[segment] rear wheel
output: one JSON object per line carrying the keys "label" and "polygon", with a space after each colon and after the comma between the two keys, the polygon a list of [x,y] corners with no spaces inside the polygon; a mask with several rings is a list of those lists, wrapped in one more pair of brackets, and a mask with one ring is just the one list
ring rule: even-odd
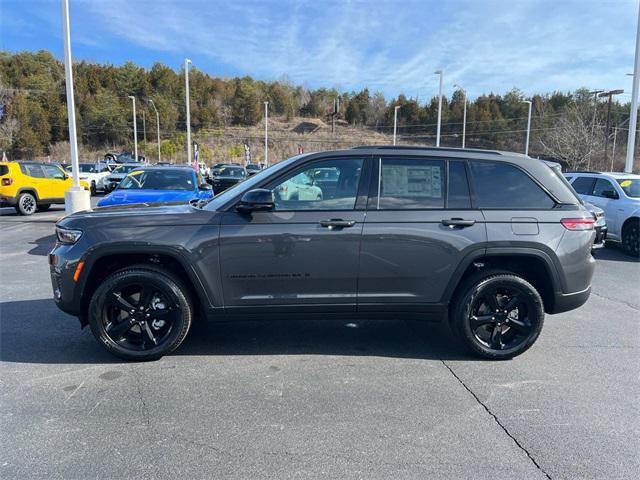
{"label": "rear wheel", "polygon": [[188,332],[192,321],[193,311],[186,289],[180,281],[168,272],[158,269],[141,266],[119,271],[109,276],[96,291],[91,300],[89,310],[89,321],[92,332],[98,341],[109,351],[120,358],[138,361],[155,360],[174,350],[182,343]]}
{"label": "rear wheel", "polygon": [[485,358],[494,359],[509,359],[522,353],[532,346],[540,334],[544,320],[544,311],[542,299],[536,289],[524,279],[514,274],[501,273],[470,281],[463,288],[454,308],[454,331],[471,351]]}
{"label": "rear wheel", "polygon": [[90,187],[90,192],[91,196],[95,196],[97,193],[97,189],[95,181],[92,181]]}
{"label": "rear wheel", "polygon": [[34,195],[30,193],[22,193],[17,197],[17,202],[15,208],[19,215],[30,215],[36,212],[37,207],[37,203],[36,199]]}
{"label": "rear wheel", "polygon": [[632,220],[625,225],[622,232],[622,245],[624,252],[633,257],[640,257],[640,221],[636,220]]}

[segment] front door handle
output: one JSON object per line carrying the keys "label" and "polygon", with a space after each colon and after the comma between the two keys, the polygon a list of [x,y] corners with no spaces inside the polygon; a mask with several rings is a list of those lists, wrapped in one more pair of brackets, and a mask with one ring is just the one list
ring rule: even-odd
{"label": "front door handle", "polygon": [[348,228],[354,226],[356,223],[356,221],[349,220],[335,219],[328,220],[324,220],[320,222],[320,226],[331,229],[340,228]]}
{"label": "front door handle", "polygon": [[474,225],[476,221],[474,220],[466,220],[459,218],[453,218],[449,219],[443,219],[441,222],[443,225],[448,226],[451,228],[460,227],[460,228],[469,227]]}

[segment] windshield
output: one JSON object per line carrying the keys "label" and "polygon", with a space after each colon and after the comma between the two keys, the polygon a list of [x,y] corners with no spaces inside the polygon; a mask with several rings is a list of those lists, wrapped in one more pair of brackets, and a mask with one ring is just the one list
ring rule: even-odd
{"label": "windshield", "polygon": [[118,189],[153,190],[175,190],[190,191],[195,189],[193,176],[193,172],[177,170],[140,170],[130,173],[120,184]]}
{"label": "windshield", "polygon": [[118,173],[123,174],[128,173],[137,168],[139,168],[139,166],[119,165],[111,172],[114,173]]}
{"label": "windshield", "polygon": [[206,204],[205,208],[208,210],[214,210],[222,206],[240,193],[250,190],[265,179],[290,165],[290,164],[309,154],[301,154],[272,165],[264,169],[240,183],[215,196],[211,201]]}
{"label": "windshield", "polygon": [[640,179],[622,178],[624,179],[617,179],[618,183],[628,197],[635,198],[640,198]]}
{"label": "windshield", "polygon": [[245,176],[245,172],[243,168],[237,167],[222,167],[219,171],[219,175],[222,176],[235,177],[239,178]]}

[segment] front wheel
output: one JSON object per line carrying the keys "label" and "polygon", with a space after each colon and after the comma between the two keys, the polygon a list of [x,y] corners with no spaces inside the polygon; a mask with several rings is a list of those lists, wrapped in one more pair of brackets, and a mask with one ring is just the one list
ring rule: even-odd
{"label": "front wheel", "polygon": [[624,226],[622,234],[622,245],[623,249],[627,255],[634,257],[640,257],[640,222],[636,220],[630,222]]}
{"label": "front wheel", "polygon": [[193,318],[193,309],[188,296],[187,290],[180,281],[168,272],[151,267],[139,266],[119,271],[109,276],[93,294],[89,308],[89,322],[93,335],[106,349],[115,355],[126,360],[144,361],[157,359],[174,350],[180,345],[188,333]]}
{"label": "front wheel", "polygon": [[93,196],[97,195],[97,189],[95,181],[92,181],[90,187],[90,195]]}
{"label": "front wheel", "polygon": [[509,359],[522,353],[533,345],[541,332],[544,320],[543,301],[536,289],[524,279],[514,274],[500,273],[469,282],[460,293],[453,310],[454,331],[471,351],[485,358],[492,359]]}

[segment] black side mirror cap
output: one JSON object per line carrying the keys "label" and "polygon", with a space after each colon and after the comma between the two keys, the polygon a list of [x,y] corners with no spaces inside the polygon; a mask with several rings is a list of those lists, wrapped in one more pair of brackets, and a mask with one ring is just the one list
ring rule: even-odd
{"label": "black side mirror cap", "polygon": [[200,184],[198,188],[202,191],[209,191],[213,190],[212,186],[211,185],[207,183],[202,183],[204,184]]}
{"label": "black side mirror cap", "polygon": [[244,193],[236,209],[241,212],[264,211],[270,211],[275,208],[275,204],[273,192],[268,189],[254,189]]}

